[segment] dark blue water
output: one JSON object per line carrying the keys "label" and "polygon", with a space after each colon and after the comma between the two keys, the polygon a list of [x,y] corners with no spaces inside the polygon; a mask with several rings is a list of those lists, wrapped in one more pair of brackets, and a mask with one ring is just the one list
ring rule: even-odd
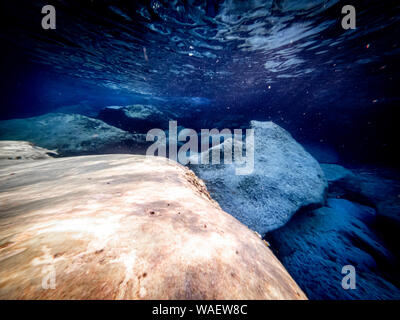
{"label": "dark blue water", "polygon": [[[103,1],[70,0],[66,1],[3,1],[1,5],[1,69],[3,77],[1,92],[2,100],[1,119],[38,115],[69,106],[76,106],[80,113],[92,115],[106,105],[123,105],[139,102],[159,103],[186,114],[200,105],[203,109],[202,121],[192,123],[192,127],[211,126],[228,113],[229,118],[224,125],[229,127],[235,120],[244,124],[253,119],[272,120],[290,131],[296,139],[332,148],[349,161],[378,162],[396,165],[399,159],[394,153],[398,147],[397,130],[399,95],[399,55],[400,7],[396,1],[297,1],[291,0],[245,1]],[[53,4],[57,11],[57,30],[43,30],[41,26],[41,9],[44,4]],[[357,11],[357,29],[344,31],[341,26],[341,9],[344,4],[353,4]]]}

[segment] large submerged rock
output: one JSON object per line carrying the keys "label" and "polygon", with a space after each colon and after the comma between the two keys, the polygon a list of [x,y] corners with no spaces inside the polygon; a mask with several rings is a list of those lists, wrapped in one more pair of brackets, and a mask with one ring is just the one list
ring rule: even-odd
{"label": "large submerged rock", "polygon": [[125,148],[139,148],[145,141],[145,135],[133,135],[127,132],[109,125],[100,120],[76,114],[49,113],[38,117],[0,121],[0,139],[5,140],[25,140],[30,141],[41,147],[52,149],[56,149],[59,153],[63,155],[104,152],[113,152]]}
{"label": "large submerged rock", "polygon": [[389,169],[365,167],[366,168],[354,168],[350,170],[338,165],[330,164],[321,164],[329,183],[329,193],[331,197],[342,198],[357,202],[375,208],[377,212],[377,221],[378,227],[383,235],[396,251],[400,251],[400,245],[397,239],[398,234],[400,230],[400,172]]}
{"label": "large submerged rock", "polygon": [[[310,299],[400,299],[400,279],[398,272],[400,266],[399,261],[386,246],[382,238],[377,235],[374,228],[377,219],[375,209],[342,199],[328,199],[327,206],[313,211],[303,212],[294,216],[291,221],[283,227],[268,234],[267,238],[270,242],[273,250],[298,283],[305,291]],[[347,273],[342,274],[342,267],[350,265],[355,268],[356,275],[355,282],[356,288],[345,290],[342,286],[342,280]]]}
{"label": "large submerged rock", "polygon": [[127,155],[88,156],[31,161],[18,161],[0,169],[0,299],[302,299],[306,297],[268,247],[257,235],[219,207],[210,197],[203,183],[188,169],[164,158]]}
{"label": "large submerged rock", "polygon": [[99,112],[98,118],[113,126],[117,127],[130,132],[141,133],[146,133],[151,129],[156,128],[163,129],[167,129],[169,124],[169,120],[174,120],[171,112],[167,112],[155,106],[151,105],[134,104],[136,105],[120,106],[110,106],[103,109]]}
{"label": "large submerged rock", "polygon": [[29,160],[48,159],[57,156],[57,152],[38,147],[29,142],[23,141],[0,141],[0,161],[9,160]]}
{"label": "large submerged rock", "polygon": [[304,207],[319,206],[324,204],[327,185],[323,172],[317,161],[298,144],[286,130],[271,122],[251,121],[251,128],[255,129],[254,137],[254,171],[248,175],[235,175],[235,168],[243,166],[235,162],[231,164],[209,165],[193,165],[193,169],[206,183],[209,190],[213,197],[220,204],[223,209],[260,234],[264,234],[285,224],[295,212]]}

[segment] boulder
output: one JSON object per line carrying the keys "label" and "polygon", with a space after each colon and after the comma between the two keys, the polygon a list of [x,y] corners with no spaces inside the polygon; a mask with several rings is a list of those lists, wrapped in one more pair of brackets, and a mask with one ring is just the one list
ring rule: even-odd
{"label": "boulder", "polygon": [[110,106],[103,109],[99,112],[98,118],[111,125],[130,132],[139,133],[146,133],[151,129],[156,128],[163,129],[167,129],[169,124],[169,120],[174,120],[171,113],[162,110],[152,105],[134,104],[136,105],[120,106]]}
{"label": "boulder", "polygon": [[[385,245],[384,241],[375,233],[374,226],[376,219],[376,213],[374,209],[342,199],[334,199],[328,198],[327,206],[316,210],[298,213],[283,227],[270,233],[266,237],[275,253],[305,292],[310,299],[400,299],[400,278],[398,274],[399,261]],[[347,265],[355,266],[356,275],[356,289],[345,290],[342,286],[342,279],[348,273],[342,274],[342,268]]]}
{"label": "boulder", "polygon": [[304,294],[264,242],[256,234],[220,208],[210,197],[203,182],[188,169],[165,158],[115,154],[30,161],[18,161],[0,170],[0,299],[306,299]]}
{"label": "boulder", "polygon": [[382,233],[397,251],[400,249],[397,239],[397,235],[400,230],[400,175],[398,171],[374,167],[356,168],[350,170],[338,165],[326,164],[320,164],[329,182],[329,193],[331,197],[342,198],[357,202],[375,208],[377,212],[377,220],[378,226]]}
{"label": "boulder", "polygon": [[[400,174],[398,171],[394,170],[378,168],[362,168],[360,169],[352,169],[355,174],[357,183],[353,185],[353,188],[347,190],[348,195],[360,200],[360,202],[370,203],[376,208],[378,215],[378,219],[382,221],[384,220],[386,225],[397,229],[396,236],[400,230]],[[397,236],[393,237],[397,240]]]}
{"label": "boulder", "polygon": [[23,141],[0,141],[0,161],[9,160],[29,160],[48,159],[52,157],[57,156],[57,152],[38,147],[29,142]]}
{"label": "boulder", "polygon": [[[251,121],[251,127],[254,131],[254,169],[252,173],[247,175],[235,175],[235,169],[243,166],[235,161],[231,164],[207,165],[192,165],[193,169],[200,178],[204,180],[213,198],[221,205],[222,209],[231,214],[250,228],[262,234],[280,227],[286,223],[296,211],[306,207],[318,207],[324,204],[327,185],[323,172],[317,161],[298,144],[287,131],[272,122]],[[205,154],[200,154],[199,159],[203,158]],[[214,148],[221,149],[222,144]],[[208,152],[212,154],[213,147]]]}
{"label": "boulder", "polygon": [[120,129],[111,126],[98,119],[93,119],[82,115],[74,114],[51,113],[40,116],[31,118],[0,121],[0,140],[25,140],[30,141],[41,147],[52,149],[56,149],[61,155],[107,152],[114,152],[123,148],[139,148],[145,141],[145,135],[133,135]]}

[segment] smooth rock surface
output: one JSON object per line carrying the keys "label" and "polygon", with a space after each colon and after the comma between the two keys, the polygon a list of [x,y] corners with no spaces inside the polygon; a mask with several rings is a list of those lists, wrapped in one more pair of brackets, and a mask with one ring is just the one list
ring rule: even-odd
{"label": "smooth rock surface", "polygon": [[0,141],[0,161],[9,160],[29,160],[48,159],[53,157],[51,156],[56,156],[57,152],[38,147],[29,142],[23,141]]}
{"label": "smooth rock surface", "polygon": [[[211,195],[221,206],[227,212],[231,214],[243,223],[259,233],[264,234],[285,224],[295,212],[302,208],[312,206],[318,207],[324,204],[327,185],[323,172],[317,161],[298,144],[287,131],[272,122],[251,121],[251,128],[255,129],[254,137],[254,171],[248,175],[235,175],[235,168],[244,166],[235,162],[231,164],[209,165],[192,165],[193,169],[200,178],[204,180]],[[199,154],[202,159],[204,154]]]}
{"label": "smooth rock surface", "polygon": [[0,170],[0,299],[305,299],[305,296],[264,242],[257,235],[219,207],[210,197],[203,183],[188,169],[164,158],[114,154],[110,155],[63,158],[25,162],[18,161]]}
{"label": "smooth rock surface", "polygon": [[[328,199],[327,206],[313,211],[301,212],[295,215],[289,223],[279,229],[267,234],[266,238],[271,244],[273,250],[297,282],[305,291],[310,299],[400,299],[400,278],[398,274],[399,261],[387,248],[383,240],[374,233],[374,224],[377,216],[374,209],[341,199]],[[342,279],[347,274],[342,274],[342,268],[345,264],[355,266],[356,276],[356,290],[346,290],[342,288]]]}
{"label": "smooth rock surface", "polygon": [[22,119],[16,119],[0,121],[0,140],[21,140],[30,141],[41,147],[52,149],[56,149],[61,154],[72,154],[93,153],[110,151],[114,151],[127,146],[134,148],[145,142],[145,135],[133,135],[127,132],[109,125],[100,120],[76,114],[49,113],[42,116]]}

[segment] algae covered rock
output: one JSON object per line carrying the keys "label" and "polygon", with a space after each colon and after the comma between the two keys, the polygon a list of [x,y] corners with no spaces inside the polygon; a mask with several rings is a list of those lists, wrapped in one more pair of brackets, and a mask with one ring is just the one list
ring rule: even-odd
{"label": "algae covered rock", "polygon": [[145,142],[145,136],[139,135],[133,135],[118,128],[113,127],[99,120],[76,114],[49,113],[38,117],[0,121],[0,139],[5,140],[23,140],[30,141],[41,147],[52,149],[56,149],[59,153],[64,155],[73,154],[94,153],[112,151],[129,147],[133,147]]}
{"label": "algae covered rock", "polygon": [[327,183],[322,170],[317,161],[298,144],[287,131],[272,122],[251,121],[251,127],[254,131],[254,171],[247,175],[235,175],[235,168],[243,166],[238,163],[214,165],[193,165],[193,169],[205,182],[213,197],[225,211],[231,214],[243,223],[259,233],[264,234],[285,224],[295,212],[304,207],[324,205]]}

